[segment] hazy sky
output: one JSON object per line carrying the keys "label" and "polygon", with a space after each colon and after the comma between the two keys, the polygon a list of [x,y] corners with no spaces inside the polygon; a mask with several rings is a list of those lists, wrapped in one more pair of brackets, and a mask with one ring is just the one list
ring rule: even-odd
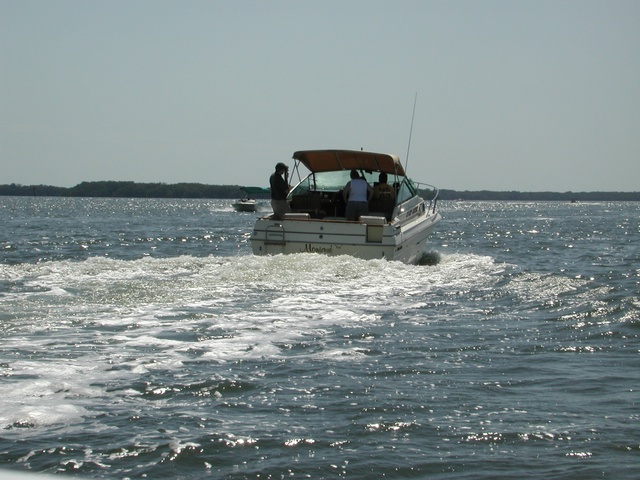
{"label": "hazy sky", "polygon": [[295,150],[328,148],[361,149],[398,154],[405,162],[415,94],[417,103],[408,163],[409,177],[447,189],[468,190],[574,191],[640,191],[640,0],[450,0],[434,1],[128,0],[0,0],[0,183],[43,184],[70,187],[82,181],[192,182],[266,186],[277,161],[292,164],[291,155]]}

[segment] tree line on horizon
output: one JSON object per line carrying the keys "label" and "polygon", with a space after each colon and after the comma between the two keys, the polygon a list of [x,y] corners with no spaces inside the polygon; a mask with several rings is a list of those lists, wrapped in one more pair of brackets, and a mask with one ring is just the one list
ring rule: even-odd
{"label": "tree line on horizon", "polygon": [[27,186],[15,184],[7,185],[0,185],[0,195],[25,196],[42,196],[128,198],[236,198],[246,196],[241,186],[233,185],[209,185],[197,183],[179,183],[175,184],[157,183],[139,183],[131,181],[94,181],[90,182],[83,182],[70,188],[44,185],[31,185]]}
{"label": "tree line on horizon", "polygon": [[[12,184],[0,185],[0,196],[41,196],[64,197],[102,197],[125,198],[213,198],[227,199],[243,197],[247,195],[242,186],[234,185],[209,185],[197,183],[178,183],[174,184],[158,183],[139,183],[131,181],[94,181],[83,182],[73,187],[59,187],[44,185],[26,185]],[[640,192],[530,192],[508,191],[461,191],[446,189],[440,189],[439,200],[500,201],[640,201]],[[266,188],[264,193],[252,192],[251,196],[257,199],[270,198]],[[424,197],[431,197],[427,190]]]}

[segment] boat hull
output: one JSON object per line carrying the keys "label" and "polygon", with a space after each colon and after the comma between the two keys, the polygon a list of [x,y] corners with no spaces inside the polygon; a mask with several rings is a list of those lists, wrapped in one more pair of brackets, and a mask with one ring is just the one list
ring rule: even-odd
{"label": "boat hull", "polygon": [[257,203],[255,202],[237,202],[232,205],[235,210],[239,212],[253,212],[257,211]]}
{"label": "boat hull", "polygon": [[257,255],[269,255],[303,253],[318,253],[330,255],[349,255],[367,260],[372,259],[383,259],[401,261],[407,263],[416,263],[425,251],[427,238],[441,219],[440,214],[423,212],[404,221],[389,223],[382,217],[364,217],[355,222],[337,218],[313,219],[303,214],[289,214],[282,220],[273,219],[272,216],[259,218],[256,223],[251,238],[253,253]]}

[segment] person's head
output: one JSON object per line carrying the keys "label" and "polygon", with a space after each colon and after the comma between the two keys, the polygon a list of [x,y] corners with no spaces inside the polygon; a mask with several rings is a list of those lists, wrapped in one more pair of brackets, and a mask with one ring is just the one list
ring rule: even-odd
{"label": "person's head", "polygon": [[275,171],[280,174],[286,172],[288,172],[288,166],[285,164],[281,162],[278,162],[275,167]]}
{"label": "person's head", "polygon": [[359,172],[358,174],[357,170],[353,169],[350,173],[350,178],[352,179],[356,179],[360,177]]}
{"label": "person's head", "polygon": [[379,183],[383,184],[386,183],[387,183],[388,177],[386,173],[384,172],[383,172],[379,174]]}

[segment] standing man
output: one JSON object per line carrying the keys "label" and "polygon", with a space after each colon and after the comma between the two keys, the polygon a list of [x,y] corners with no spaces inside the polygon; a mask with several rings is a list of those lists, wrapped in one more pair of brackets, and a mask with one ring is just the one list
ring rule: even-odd
{"label": "standing man", "polygon": [[286,199],[290,188],[288,182],[288,167],[283,163],[277,163],[275,167],[275,171],[270,178],[271,202],[274,218],[278,219],[282,219],[285,213],[291,212],[290,206]]}
{"label": "standing man", "polygon": [[345,215],[348,220],[356,220],[362,215],[367,215],[369,212],[368,202],[373,192],[372,188],[364,178],[360,177],[359,173],[355,169],[350,172],[351,181],[347,183],[347,184],[343,190],[343,196],[346,203],[346,208]]}

